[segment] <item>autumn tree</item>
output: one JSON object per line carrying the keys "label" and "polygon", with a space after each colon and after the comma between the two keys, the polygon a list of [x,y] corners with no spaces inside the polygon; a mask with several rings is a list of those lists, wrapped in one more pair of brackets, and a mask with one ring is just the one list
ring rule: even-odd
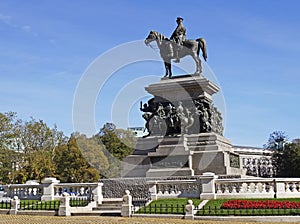
{"label": "autumn tree", "polygon": [[104,153],[108,159],[109,163],[109,169],[104,172],[104,175],[108,178],[119,177],[122,167],[122,162],[125,157],[133,153],[134,148],[136,141],[134,134],[130,130],[117,129],[113,123],[106,123],[100,130],[98,134],[94,136],[97,142],[105,146]]}
{"label": "autumn tree", "polygon": [[127,156],[133,153],[134,148],[136,140],[134,134],[130,131],[129,130],[117,129],[115,125],[111,123],[106,123],[100,130],[100,131],[96,136],[100,142],[100,143],[105,144],[104,145],[109,152],[110,153],[115,157],[120,160],[122,160]]}
{"label": "autumn tree", "polygon": [[71,136],[67,143],[56,147],[55,152],[54,158],[55,166],[55,176],[62,182],[93,182],[97,181],[100,177],[99,172],[88,163],[82,154],[74,136]]}
{"label": "autumn tree", "polygon": [[55,167],[53,159],[56,147],[66,142],[66,138],[62,132],[58,131],[56,125],[52,129],[42,120],[36,120],[33,118],[23,124],[21,128],[21,134],[20,139],[23,150],[23,164],[20,164],[19,172],[25,173],[27,180],[36,180],[40,181],[46,177],[53,176],[55,171]]}
{"label": "autumn tree", "polygon": [[76,132],[73,136],[75,137],[82,154],[89,164],[93,167],[101,174],[108,170],[109,166],[109,162],[107,157],[105,156],[104,152],[104,148],[103,144],[99,144],[94,137],[90,138],[89,138],[85,135],[77,133]]}

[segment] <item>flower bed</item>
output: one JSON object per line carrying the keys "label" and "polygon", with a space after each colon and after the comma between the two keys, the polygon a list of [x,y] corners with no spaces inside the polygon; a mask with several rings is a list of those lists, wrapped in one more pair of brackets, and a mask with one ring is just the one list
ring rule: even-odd
{"label": "flower bed", "polygon": [[230,200],[223,203],[222,202],[221,208],[224,209],[282,209],[286,208],[293,209],[299,209],[300,207],[300,202],[285,201],[267,200],[256,200],[258,201],[252,200]]}

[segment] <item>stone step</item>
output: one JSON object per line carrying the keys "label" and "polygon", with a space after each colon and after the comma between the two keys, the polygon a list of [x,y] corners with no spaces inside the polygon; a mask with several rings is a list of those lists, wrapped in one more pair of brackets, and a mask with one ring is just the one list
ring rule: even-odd
{"label": "stone step", "polygon": [[70,214],[73,216],[121,216],[121,210],[117,211],[118,210],[106,210],[104,211],[95,211],[89,212],[75,213]]}
{"label": "stone step", "polygon": [[102,206],[98,205],[100,206],[93,208],[93,211],[102,211],[100,212],[109,211],[121,211],[121,206]]}
{"label": "stone step", "polygon": [[122,203],[122,198],[110,198],[108,199],[103,199],[102,204],[103,205],[114,205],[116,204],[121,205]]}

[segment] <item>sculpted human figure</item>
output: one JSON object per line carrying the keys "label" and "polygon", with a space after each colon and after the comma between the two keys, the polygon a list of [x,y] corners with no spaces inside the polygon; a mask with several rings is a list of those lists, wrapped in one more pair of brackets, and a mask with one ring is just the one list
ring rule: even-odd
{"label": "sculpted human figure", "polygon": [[176,22],[177,22],[177,26],[173,33],[172,34],[170,38],[170,40],[175,42],[176,44],[175,51],[175,55],[176,59],[175,62],[178,63],[180,62],[179,51],[182,49],[183,43],[186,39],[186,29],[183,24],[183,18],[179,17],[177,17]]}
{"label": "sculpted human figure", "polygon": [[140,105],[140,110],[144,112],[145,113],[141,116],[146,120],[145,129],[149,130],[148,131],[148,135],[147,135],[148,137],[151,133],[151,131],[150,122],[154,115],[155,110],[155,106],[152,99],[151,98],[148,102],[148,104],[146,103],[144,104],[143,105],[141,100]]}

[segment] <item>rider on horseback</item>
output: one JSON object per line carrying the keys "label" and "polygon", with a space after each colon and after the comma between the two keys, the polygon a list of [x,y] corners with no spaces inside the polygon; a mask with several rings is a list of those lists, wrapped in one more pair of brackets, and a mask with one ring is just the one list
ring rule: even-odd
{"label": "rider on horseback", "polygon": [[183,43],[186,39],[186,29],[183,24],[183,18],[179,17],[178,16],[176,21],[178,25],[177,26],[170,38],[171,41],[175,42],[176,49],[175,50],[175,55],[176,59],[175,62],[178,63],[180,62],[179,52],[183,47]]}

